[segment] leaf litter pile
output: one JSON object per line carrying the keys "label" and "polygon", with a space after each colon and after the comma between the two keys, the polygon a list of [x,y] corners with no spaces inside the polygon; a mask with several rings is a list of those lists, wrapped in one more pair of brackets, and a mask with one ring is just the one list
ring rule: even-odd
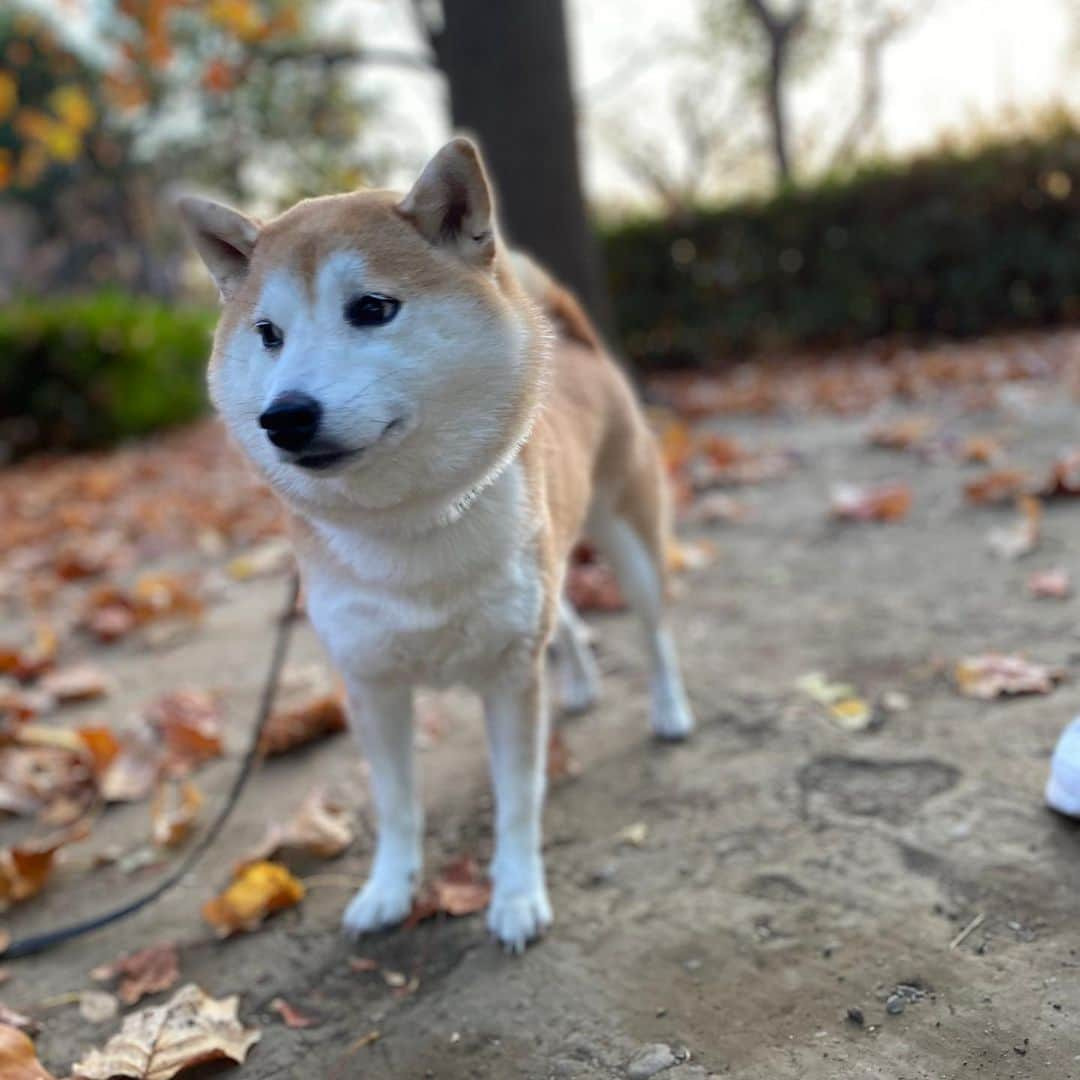
{"label": "leaf litter pile", "polygon": [[[283,577],[293,565],[278,506],[228,446],[217,424],[208,422],[114,452],[35,460],[0,471],[0,731],[0,813],[17,832],[0,851],[0,909],[32,904],[44,890],[71,888],[80,875],[114,863],[130,873],[174,857],[191,843],[210,814],[199,773],[227,754],[224,721],[230,705],[218,688],[182,685],[144,700],[136,714],[115,715],[110,657],[117,650],[153,656],[197,636],[209,611],[252,582]],[[724,417],[811,413],[867,417],[864,446],[872,454],[911,455],[929,467],[946,460],[971,470],[954,495],[958,514],[996,514],[973,547],[1005,562],[1032,558],[1023,589],[1032,600],[1067,602],[1073,591],[1068,570],[1031,557],[1043,551],[1046,508],[1080,495],[1080,448],[1034,464],[1017,460],[1015,432],[989,429],[959,436],[932,410],[947,393],[957,415],[995,410],[1008,394],[1080,392],[1080,351],[1073,336],[1065,334],[920,350],[884,346],[842,356],[750,361],[718,375],[672,375],[652,379],[646,389],[682,532],[692,532],[667,554],[675,574],[692,574],[718,557],[725,530],[752,524],[758,508],[805,479],[799,453],[725,431]],[[173,943],[150,942],[89,972],[95,984],[66,994],[88,1025],[119,1024],[119,1032],[83,1053],[71,1070],[75,1076],[169,1077],[201,1062],[243,1063],[260,1033],[239,1021],[235,996],[218,1000],[182,980],[182,951]],[[305,902],[312,861],[337,858],[355,842],[351,803],[317,786],[266,829],[244,858],[192,907],[193,928],[201,921],[215,938],[257,931],[267,918]],[[820,520],[856,530],[900,527],[923,512],[917,485],[898,482],[863,484],[839,478],[820,497]],[[1019,694],[1050,694],[1065,672],[1026,658],[1020,646],[1015,654],[993,651],[951,659],[951,682],[959,694],[984,702]],[[816,670],[797,680],[798,695],[846,737],[855,738],[911,704],[902,690],[871,694],[849,680]],[[262,754],[284,756],[346,728],[341,695],[315,687],[274,714],[263,736]],[[491,883],[474,857],[453,857],[420,891],[407,924],[472,915],[487,905]],[[603,613],[625,607],[616,580],[600,553],[583,543],[574,554],[566,588],[580,610]],[[41,1021],[0,1004],[0,1076],[48,1078],[33,1045]],[[146,826],[135,847],[79,859],[77,853],[111,805],[144,805]],[[355,955],[348,966],[357,974],[370,974],[397,997],[414,992],[420,979]],[[283,1027],[316,1027],[320,1017],[305,1004],[278,997],[267,1008]],[[572,781],[581,772],[560,729],[550,746],[549,778]],[[443,733],[437,710],[422,714],[420,738],[432,743]],[[880,410],[920,408],[928,410],[883,421]],[[358,1045],[379,1039],[373,1030]]]}

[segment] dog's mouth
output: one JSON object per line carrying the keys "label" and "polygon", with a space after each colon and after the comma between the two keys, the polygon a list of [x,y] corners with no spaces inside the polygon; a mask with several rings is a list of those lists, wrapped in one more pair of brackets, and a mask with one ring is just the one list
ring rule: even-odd
{"label": "dog's mouth", "polygon": [[348,460],[354,459],[363,453],[365,448],[351,450],[343,450],[339,449],[313,452],[300,455],[294,458],[291,463],[303,469],[314,471],[326,471]]}
{"label": "dog's mouth", "polygon": [[338,466],[357,459],[378,444],[387,436],[403,427],[405,421],[401,418],[397,418],[386,424],[375,440],[365,446],[348,449],[327,445],[298,453],[289,459],[289,463],[306,470],[316,472],[324,472],[333,470]]}

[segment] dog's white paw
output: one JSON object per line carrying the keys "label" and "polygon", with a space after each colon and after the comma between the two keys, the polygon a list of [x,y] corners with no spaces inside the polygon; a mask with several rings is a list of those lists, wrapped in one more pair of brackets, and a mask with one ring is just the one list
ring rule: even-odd
{"label": "dog's white paw", "polygon": [[352,899],[345,911],[342,921],[343,931],[351,939],[396,925],[405,919],[411,910],[413,893],[413,885],[411,877],[396,876],[392,879],[372,877]]}
{"label": "dog's white paw", "polygon": [[691,707],[681,686],[664,685],[654,690],[651,719],[652,730],[656,737],[668,741],[680,741],[689,737],[695,726],[695,721]]}
{"label": "dog's white paw", "polygon": [[561,673],[558,688],[558,700],[561,712],[569,716],[577,716],[591,711],[599,700],[599,687],[596,679],[584,673],[576,671]]}
{"label": "dog's white paw", "polygon": [[502,892],[497,888],[490,904],[487,919],[488,928],[509,953],[522,953],[529,942],[541,936],[552,923],[552,913],[545,886],[541,883],[528,891]]}

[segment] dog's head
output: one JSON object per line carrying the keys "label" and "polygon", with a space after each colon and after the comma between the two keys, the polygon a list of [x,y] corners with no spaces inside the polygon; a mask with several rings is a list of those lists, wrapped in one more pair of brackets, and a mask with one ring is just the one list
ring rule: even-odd
{"label": "dog's head", "polygon": [[460,137],[439,150],[406,196],[371,190],[304,201],[265,225],[206,198],[185,197],[179,207],[224,301],[209,372],[210,396],[235,438],[283,496],[307,509],[359,506],[376,509],[459,495],[482,483],[526,433],[538,400],[543,364],[543,322],[515,280],[497,234],[491,192],[477,149]]}

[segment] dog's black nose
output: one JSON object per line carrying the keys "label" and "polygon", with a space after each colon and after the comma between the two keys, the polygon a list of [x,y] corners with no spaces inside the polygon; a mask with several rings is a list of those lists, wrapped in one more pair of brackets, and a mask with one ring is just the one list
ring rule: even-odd
{"label": "dog's black nose", "polygon": [[284,450],[295,452],[303,449],[311,443],[317,433],[322,411],[318,402],[308,395],[300,392],[291,391],[279,395],[259,417],[259,425],[266,430],[268,438],[273,445]]}

